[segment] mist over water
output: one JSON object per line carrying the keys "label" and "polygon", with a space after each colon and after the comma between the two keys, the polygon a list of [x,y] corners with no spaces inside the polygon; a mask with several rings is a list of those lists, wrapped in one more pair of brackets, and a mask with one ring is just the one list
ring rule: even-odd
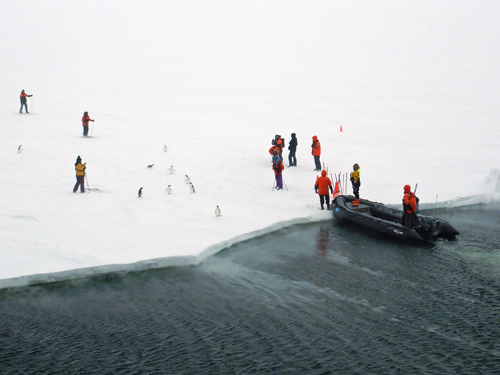
{"label": "mist over water", "polygon": [[254,373],[271,374],[381,374],[421,373],[432,374],[492,374],[497,372],[500,361],[500,247],[500,211],[482,205],[435,212],[438,216],[451,222],[461,233],[458,240],[419,246],[398,243],[331,222],[295,226],[236,245],[208,259],[200,266],[176,267],[131,273],[117,273],[63,282],[0,291],[0,370],[1,374],[169,373],[216,374]]}

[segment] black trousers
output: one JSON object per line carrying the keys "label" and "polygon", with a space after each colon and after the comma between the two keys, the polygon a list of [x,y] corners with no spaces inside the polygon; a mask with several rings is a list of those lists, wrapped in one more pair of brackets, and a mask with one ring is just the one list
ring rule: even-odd
{"label": "black trousers", "polygon": [[83,136],[87,136],[88,134],[88,126],[83,126]]}
{"label": "black trousers", "polygon": [[359,191],[360,185],[360,181],[359,179],[357,183],[353,183],[352,185],[353,189],[353,193],[356,199],[359,199]]}
{"label": "black trousers", "polygon": [[326,201],[327,209],[328,209],[330,202],[330,196],[328,195],[319,195],[320,198],[321,210],[322,208],[323,210],[325,201]]}
{"label": "black trousers", "polygon": [[83,193],[85,192],[85,176],[78,176],[77,174],[76,179],[77,181],[74,187],[73,192],[75,193],[78,189],[79,186],[82,194]]}
{"label": "black trousers", "polygon": [[297,150],[290,150],[288,157],[289,161],[289,166],[297,166],[297,160],[295,155],[296,151]]}

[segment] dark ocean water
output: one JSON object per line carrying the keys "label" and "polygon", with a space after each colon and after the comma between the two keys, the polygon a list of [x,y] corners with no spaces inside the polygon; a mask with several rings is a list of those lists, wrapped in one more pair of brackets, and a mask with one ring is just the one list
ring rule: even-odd
{"label": "dark ocean water", "polygon": [[471,207],[435,213],[456,226],[461,233],[457,241],[443,241],[424,246],[412,246],[357,232],[353,226],[339,226],[334,222],[296,226],[236,245],[210,258],[198,266],[159,269],[132,273],[115,274],[0,291],[0,374],[500,374],[500,210]]}

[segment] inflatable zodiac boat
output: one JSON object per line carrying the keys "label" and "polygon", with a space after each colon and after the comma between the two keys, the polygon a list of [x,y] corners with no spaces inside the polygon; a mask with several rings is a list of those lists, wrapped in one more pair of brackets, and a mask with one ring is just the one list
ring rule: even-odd
{"label": "inflatable zodiac boat", "polygon": [[450,240],[454,239],[459,233],[453,226],[446,221],[433,216],[417,215],[419,219],[419,224],[411,228],[406,227],[401,224],[402,220],[403,211],[389,207],[381,203],[374,202],[364,199],[359,199],[359,206],[351,206],[355,196],[346,196],[342,195],[336,197],[333,201],[332,207],[334,216],[337,220],[350,222],[358,225],[362,227],[369,228],[383,234],[404,240],[417,241],[431,241],[441,238]]}

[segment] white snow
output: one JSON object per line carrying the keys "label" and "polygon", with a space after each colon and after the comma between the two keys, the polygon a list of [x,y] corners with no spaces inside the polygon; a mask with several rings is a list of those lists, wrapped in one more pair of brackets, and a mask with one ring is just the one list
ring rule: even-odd
{"label": "white snow", "polygon": [[[322,160],[331,173],[350,172],[353,162],[361,164],[361,197],[395,205],[401,200],[403,184],[417,185],[421,202],[445,204],[497,200],[500,139],[500,4],[496,1],[380,1],[216,0],[70,1],[50,0],[3,3],[1,24],[0,151],[0,286],[4,287],[115,270],[139,269],[174,264],[194,264],[230,244],[295,223],[330,219],[331,212],[319,211],[319,201],[313,190],[316,174],[310,147],[312,135],[317,135],[322,145]],[[283,175],[288,191],[272,191],[274,177],[268,152],[274,134],[282,134],[287,146],[292,132],[298,134],[297,168],[286,168]],[[88,185],[110,193],[71,193],[75,182],[74,163],[79,154],[87,165]],[[81,116],[87,110],[93,120],[92,138],[82,138]],[[35,95],[27,100],[31,114],[18,114],[20,90]],[[194,195],[183,181],[188,174],[197,191]],[[223,213],[219,218],[214,215],[217,204]],[[142,185],[143,198],[136,196]],[[165,191],[171,185],[172,195]]]}

